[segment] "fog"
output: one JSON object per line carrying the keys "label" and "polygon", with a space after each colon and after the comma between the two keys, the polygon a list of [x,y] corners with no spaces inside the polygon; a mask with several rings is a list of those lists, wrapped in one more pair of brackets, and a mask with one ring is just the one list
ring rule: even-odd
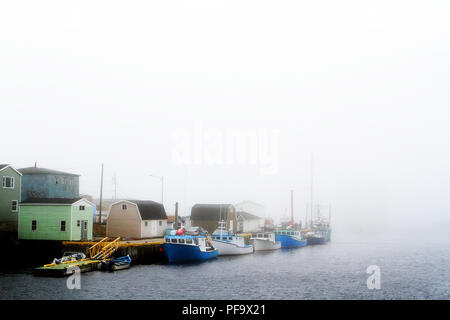
{"label": "fog", "polygon": [[450,3],[446,1],[211,1],[181,1],[77,1],[13,1],[0,4],[0,125],[3,135],[0,151],[0,163],[8,163],[17,168],[37,166],[80,174],[80,193],[100,197],[100,163],[104,163],[104,198],[114,197],[116,176],[117,198],[161,200],[160,181],[149,175],[164,176],[164,204],[168,213],[173,214],[175,201],[180,202],[180,215],[188,215],[194,203],[234,203],[250,200],[263,204],[267,215],[277,219],[290,214],[290,190],[294,190],[295,220],[304,219],[309,202],[312,170],[314,202],[323,206],[326,216],[328,203],[332,205],[332,224],[338,231],[379,232],[387,230],[420,230],[424,227],[448,230],[450,202],[450,127]]}

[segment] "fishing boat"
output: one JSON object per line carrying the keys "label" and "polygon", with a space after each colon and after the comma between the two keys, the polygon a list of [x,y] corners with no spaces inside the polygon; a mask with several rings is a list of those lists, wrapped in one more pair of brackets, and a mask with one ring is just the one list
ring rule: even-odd
{"label": "fishing boat", "polygon": [[326,236],[324,233],[316,231],[311,231],[307,233],[306,234],[307,244],[310,245],[314,245],[325,244],[326,242]]}
{"label": "fishing boat", "polygon": [[309,245],[324,244],[329,241],[331,240],[331,230],[330,226],[329,221],[322,217],[320,217],[313,221],[312,227],[310,231],[306,233],[305,238],[307,238],[308,244]]}
{"label": "fishing boat", "polygon": [[86,256],[84,253],[78,252],[64,252],[62,257],[58,259],[59,258],[55,258],[52,263],[55,264],[60,264],[64,262],[74,261],[78,261],[82,260],[86,258]]}
{"label": "fishing boat", "polygon": [[130,268],[131,264],[131,259],[129,255],[118,258],[105,261],[102,261],[102,270],[116,271],[125,269]]}
{"label": "fishing boat", "polygon": [[169,262],[185,262],[209,260],[218,256],[218,249],[214,247],[209,238],[207,233],[202,229],[198,227],[193,227],[195,228],[173,230],[169,229],[164,237],[165,241],[163,245],[163,250]]}
{"label": "fishing boat", "polygon": [[300,231],[287,229],[283,230],[279,229],[281,230],[275,230],[275,240],[281,242],[281,248],[294,248],[303,247],[307,245],[307,240],[302,238]]}
{"label": "fishing boat", "polygon": [[225,221],[219,221],[219,226],[213,233],[211,237],[212,242],[214,246],[219,250],[219,255],[236,255],[249,254],[254,252],[254,248],[253,245],[245,243],[245,237],[236,235],[226,230]]}
{"label": "fishing boat", "polygon": [[281,247],[281,243],[280,241],[276,241],[275,237],[275,233],[271,232],[263,232],[265,233],[260,233],[252,234],[251,240],[252,240],[255,252],[256,251],[273,250],[280,249]]}
{"label": "fishing boat", "polygon": [[54,263],[48,264],[34,269],[33,274],[36,276],[48,276],[55,277],[62,276],[60,277],[71,275],[75,273],[78,269],[82,273],[97,270],[101,262],[97,260],[83,259],[81,260],[66,261],[58,264]]}

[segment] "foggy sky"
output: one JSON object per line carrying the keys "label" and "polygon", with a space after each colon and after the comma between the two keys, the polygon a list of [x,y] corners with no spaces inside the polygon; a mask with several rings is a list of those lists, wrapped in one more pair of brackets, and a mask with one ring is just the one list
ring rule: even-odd
{"label": "foggy sky", "polygon": [[[450,93],[450,3],[446,1],[241,1],[84,1],[72,2],[50,1],[16,1],[0,3],[0,120],[2,132],[0,163],[9,163],[18,168],[35,165],[80,174],[80,192],[98,197],[100,190],[100,164],[105,164],[104,197],[111,198],[114,193],[112,177],[117,174],[117,197],[160,200],[160,181],[148,175],[163,175],[165,179],[165,208],[173,214],[175,201],[180,202],[181,215],[188,214],[194,203],[235,203],[248,199],[264,204],[268,215],[278,218],[290,213],[290,189],[295,191],[294,207],[296,220],[305,218],[305,207],[310,198],[310,157],[313,153],[314,200],[326,205],[331,202],[333,224],[338,227],[350,227],[354,230],[377,230],[396,227],[397,223],[449,227],[450,191]],[[259,167],[251,164],[181,165],[173,162],[174,132],[180,130],[194,134],[196,124],[223,134],[229,129],[279,131],[276,155],[278,169],[275,174],[261,175]]]}

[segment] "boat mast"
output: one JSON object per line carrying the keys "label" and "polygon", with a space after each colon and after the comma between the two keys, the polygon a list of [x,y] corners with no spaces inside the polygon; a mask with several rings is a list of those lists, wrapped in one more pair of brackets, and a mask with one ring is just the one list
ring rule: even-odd
{"label": "boat mast", "polygon": [[291,190],[291,226],[295,225],[294,224],[293,208],[293,192],[295,191]]}
{"label": "boat mast", "polygon": [[313,201],[313,153],[311,153],[311,157],[310,172],[310,200],[311,206],[310,210],[311,216],[310,223],[310,227],[312,230],[313,216],[313,206],[314,208]]}
{"label": "boat mast", "polygon": [[330,224],[331,220],[331,201],[329,204],[329,213],[328,224]]}

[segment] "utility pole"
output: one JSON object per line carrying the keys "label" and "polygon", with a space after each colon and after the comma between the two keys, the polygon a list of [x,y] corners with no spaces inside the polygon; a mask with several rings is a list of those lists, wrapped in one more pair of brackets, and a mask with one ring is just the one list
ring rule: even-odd
{"label": "utility pole", "polygon": [[99,218],[99,222],[101,225],[102,207],[102,201],[103,179],[103,172],[104,166],[102,162],[101,167],[101,181],[100,198],[100,207]]}
{"label": "utility pole", "polygon": [[116,173],[114,173],[113,181],[114,185],[114,198],[116,201],[117,197],[117,180]]}

